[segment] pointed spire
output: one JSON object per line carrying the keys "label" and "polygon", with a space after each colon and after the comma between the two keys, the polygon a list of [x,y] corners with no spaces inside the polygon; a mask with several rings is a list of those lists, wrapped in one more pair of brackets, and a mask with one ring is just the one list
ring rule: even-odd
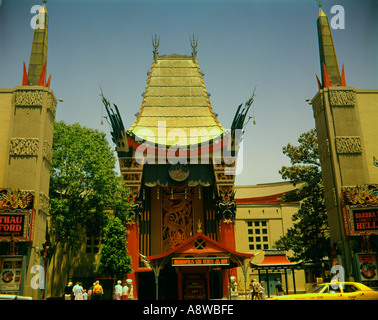
{"label": "pointed spire", "polygon": [[51,77],[52,75],[51,73],[50,75],[47,82],[45,86],[48,88],[50,88]]}
{"label": "pointed spire", "polygon": [[42,71],[46,72],[47,50],[48,28],[48,16],[46,7],[45,3],[46,1],[44,0],[41,9],[39,10],[36,22],[30,58],[28,71],[27,75],[28,77],[28,84],[31,85],[44,85],[45,78],[43,81],[43,84],[40,84],[41,77]]}
{"label": "pointed spire", "polygon": [[344,63],[342,67],[341,80],[341,84],[339,85],[343,86],[346,86],[345,74],[344,67]]}
{"label": "pointed spire", "polygon": [[47,60],[44,65],[41,73],[40,76],[38,85],[41,86],[45,86],[46,76],[46,64]]}
{"label": "pointed spire", "polygon": [[323,82],[323,87],[328,87],[332,86],[332,80],[331,80],[326,67],[324,63],[324,61],[322,66]]}
{"label": "pointed spire", "polygon": [[[322,74],[322,81],[323,87],[326,87],[326,81],[330,80],[333,86],[337,86],[341,85],[341,81],[339,68],[337,59],[330,27],[328,17],[321,8],[320,4],[320,7],[317,22],[318,37],[319,47],[320,63]],[[327,74],[330,79],[326,79]]]}
{"label": "pointed spire", "polygon": [[321,82],[320,81],[317,75],[316,76],[318,86],[318,90],[321,90],[322,88]]}
{"label": "pointed spire", "polygon": [[26,68],[25,63],[23,60],[23,71],[22,86],[27,86],[28,84],[28,77]]}

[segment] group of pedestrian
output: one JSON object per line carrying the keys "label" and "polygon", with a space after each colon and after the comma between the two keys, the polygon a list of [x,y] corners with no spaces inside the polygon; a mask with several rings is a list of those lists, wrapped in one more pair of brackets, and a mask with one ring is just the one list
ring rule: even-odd
{"label": "group of pedestrian", "polygon": [[[73,287],[73,282],[72,284],[71,280],[65,288],[64,292],[64,296],[65,300],[100,300],[104,292],[104,291],[98,279],[88,290],[84,289],[82,283],[78,281]],[[124,286],[121,285],[123,281],[117,281],[117,284],[114,289],[114,300],[133,300],[134,298],[132,279],[127,279]]]}
{"label": "group of pedestrian", "polygon": [[98,280],[88,289],[88,292],[85,288],[84,290],[82,283],[81,282],[77,282],[75,286],[72,285],[74,284],[70,281],[65,288],[64,292],[64,296],[65,300],[99,300],[101,297],[103,293],[103,289]]}
{"label": "group of pedestrian", "polygon": [[114,295],[114,300],[133,300],[134,298],[132,281],[131,279],[127,279],[124,286],[122,287],[121,283],[123,283],[119,280],[117,281],[117,285],[115,286]]}
{"label": "group of pedestrian", "polygon": [[[251,300],[266,300],[265,290],[264,286],[265,282],[263,281],[259,282],[255,279],[253,279],[253,281],[250,285]],[[280,296],[284,295],[284,292],[282,283],[281,283],[279,278],[276,278],[276,286],[275,284],[276,291],[276,295]]]}
{"label": "group of pedestrian", "polygon": [[252,282],[250,285],[251,300],[266,300],[264,284],[266,283],[263,281],[260,282],[260,283],[255,279],[254,278]]}

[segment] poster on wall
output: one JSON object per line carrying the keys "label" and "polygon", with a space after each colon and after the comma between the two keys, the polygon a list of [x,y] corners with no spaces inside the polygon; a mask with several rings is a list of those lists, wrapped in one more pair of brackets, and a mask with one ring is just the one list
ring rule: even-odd
{"label": "poster on wall", "polygon": [[1,258],[0,281],[0,292],[17,292],[19,291],[22,278],[22,257],[11,257],[7,258]]}
{"label": "poster on wall", "polygon": [[377,264],[376,253],[360,253],[356,255],[357,264],[359,272],[360,280],[361,281],[374,281],[378,280],[377,268]]}

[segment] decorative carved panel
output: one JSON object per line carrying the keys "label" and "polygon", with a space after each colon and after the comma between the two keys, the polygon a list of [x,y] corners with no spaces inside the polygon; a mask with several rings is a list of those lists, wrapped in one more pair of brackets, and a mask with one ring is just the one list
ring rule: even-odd
{"label": "decorative carved panel", "polygon": [[34,209],[34,191],[22,191],[18,189],[14,190],[12,189],[0,188],[0,209]]}
{"label": "decorative carved panel", "polygon": [[49,197],[42,192],[40,192],[39,197],[39,204],[40,202],[39,209],[42,211],[47,214],[49,210]]}
{"label": "decorative carved panel", "polygon": [[27,91],[23,90],[21,91],[17,91],[15,94],[15,106],[27,106],[40,107],[42,106],[44,90],[37,90]]}
{"label": "decorative carved panel", "polygon": [[178,187],[174,188],[163,188],[162,197],[162,251],[165,252],[170,250],[192,236],[193,225],[192,204],[192,193],[190,190],[186,192],[184,189],[191,189],[187,187]]}
{"label": "decorative carved panel", "polygon": [[37,138],[13,138],[11,139],[10,150],[10,155],[23,156],[34,156],[38,155],[39,147],[39,139]]}
{"label": "decorative carved panel", "polygon": [[359,136],[338,136],[340,137],[336,137],[336,149],[337,153],[361,153],[362,151],[362,147],[361,140]]}
{"label": "decorative carved panel", "polygon": [[350,205],[354,205],[358,204],[362,205],[373,204],[378,204],[378,184],[371,184],[369,185],[354,186],[348,187],[343,187],[341,196],[342,196],[345,204]]}
{"label": "decorative carved panel", "polygon": [[53,94],[49,92],[48,95],[47,106],[47,110],[51,112],[52,116],[55,118],[56,111],[57,101]]}
{"label": "decorative carved panel", "polygon": [[329,90],[329,100],[332,107],[354,107],[356,103],[356,97],[355,92],[347,90]]}
{"label": "decorative carved panel", "polygon": [[316,118],[324,109],[324,107],[323,94],[319,94],[316,98],[316,99],[312,101],[312,105],[314,118]]}
{"label": "decorative carved panel", "polygon": [[51,164],[52,164],[53,152],[52,148],[46,140],[44,141],[43,150],[43,157]]}

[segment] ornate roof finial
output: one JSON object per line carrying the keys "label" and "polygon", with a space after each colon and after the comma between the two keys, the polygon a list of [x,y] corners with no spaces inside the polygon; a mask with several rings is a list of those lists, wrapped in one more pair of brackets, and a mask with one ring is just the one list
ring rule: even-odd
{"label": "ornate roof finial", "polygon": [[160,37],[159,35],[159,39],[155,33],[155,37],[156,38],[152,37],[152,44],[154,49],[153,51],[155,63],[157,61],[158,53],[158,49],[160,41]]}
{"label": "ornate roof finial", "polygon": [[196,55],[197,53],[198,37],[198,35],[196,40],[194,34],[192,39],[191,37],[190,40],[190,41],[192,49],[193,54]]}
{"label": "ornate roof finial", "polygon": [[154,48],[154,52],[157,52],[157,50],[159,46],[160,40],[160,35],[158,39],[156,34],[155,33],[155,38],[152,38],[152,44]]}
{"label": "ornate roof finial", "polygon": [[322,0],[317,0],[318,7],[321,8],[322,8]]}

